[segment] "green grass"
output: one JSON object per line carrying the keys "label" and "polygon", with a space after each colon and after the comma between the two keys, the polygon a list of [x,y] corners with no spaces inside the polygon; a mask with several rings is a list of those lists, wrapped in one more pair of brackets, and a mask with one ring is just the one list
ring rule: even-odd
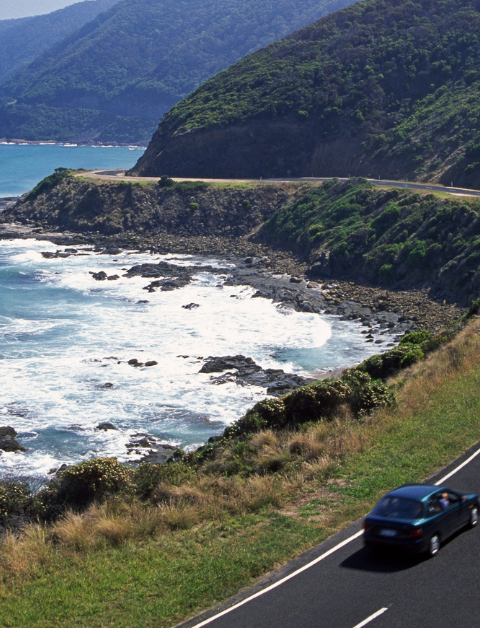
{"label": "green grass", "polygon": [[348,481],[347,487],[341,491],[352,500],[375,500],[385,490],[403,483],[426,479],[480,439],[480,370],[478,366],[469,372],[449,380],[428,398],[428,406],[407,420],[398,422],[390,431],[382,432],[372,441],[371,446],[364,454],[350,459],[340,475]]}
{"label": "green grass", "polygon": [[84,561],[59,560],[53,568],[42,570],[30,581],[23,582],[10,588],[1,595],[0,624],[6,628],[21,626],[50,627],[105,628],[158,627],[171,625],[180,619],[236,593],[240,587],[270,570],[276,563],[306,547],[326,538],[327,533],[281,515],[248,517],[187,533],[175,533],[145,545],[133,545],[88,556]]}

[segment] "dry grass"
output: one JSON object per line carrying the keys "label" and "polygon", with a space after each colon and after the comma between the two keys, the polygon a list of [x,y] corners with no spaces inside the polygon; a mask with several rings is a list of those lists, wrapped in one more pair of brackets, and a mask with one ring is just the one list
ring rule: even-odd
{"label": "dry grass", "polygon": [[[49,528],[33,525],[17,536],[7,531],[0,542],[0,573],[13,574],[24,572],[37,565],[48,565],[56,552],[77,553],[158,537],[174,530],[186,530],[212,522],[257,512],[266,506],[296,517],[308,502],[309,496],[327,485],[333,470],[338,469],[343,460],[369,449],[372,440],[413,416],[428,405],[430,396],[445,382],[480,365],[480,319],[476,319],[451,342],[391,381],[398,386],[398,405],[393,409],[383,409],[362,422],[356,421],[344,408],[335,420],[320,422],[303,430],[278,432],[266,430],[252,436],[245,447],[242,463],[252,470],[247,478],[234,471],[239,457],[234,447],[218,451],[216,458],[207,462],[191,480],[180,485],[162,481],[154,489],[151,501],[148,505],[134,498],[126,498],[91,507],[83,514],[68,513]],[[329,511],[326,506],[319,515],[316,511],[312,518],[325,523]],[[299,515],[305,518],[309,508]]]}

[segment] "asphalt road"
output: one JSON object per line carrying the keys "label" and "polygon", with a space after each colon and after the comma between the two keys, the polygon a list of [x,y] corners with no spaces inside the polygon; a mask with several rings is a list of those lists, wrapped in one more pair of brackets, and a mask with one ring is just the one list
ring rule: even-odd
{"label": "asphalt road", "polygon": [[[462,628],[478,625],[480,612],[480,527],[460,532],[448,541],[433,559],[392,555],[377,555],[364,548],[360,536],[349,542],[350,537],[361,529],[361,521],[302,556],[271,576],[270,580],[229,601],[222,607],[181,625],[187,628],[207,625],[211,628],[360,628],[365,625],[375,628],[401,628],[417,626],[421,628]],[[480,454],[442,484],[465,491],[480,493]],[[276,583],[312,561],[321,558],[319,562],[277,586]],[[429,482],[437,482],[456,466],[458,462]],[[346,539],[346,544],[328,555],[329,551]],[[231,611],[227,610],[243,599],[242,605]],[[263,594],[261,590],[273,584],[274,588]],[[478,450],[478,446],[462,458]],[[217,613],[227,613],[215,619]],[[251,595],[259,596],[248,600]]]}
{"label": "asphalt road", "polygon": [[[412,189],[437,191],[455,195],[480,196],[480,191],[476,190],[431,184],[426,184],[411,182],[404,182],[375,179],[368,179],[373,183],[380,186],[389,186]],[[157,182],[160,177],[139,177],[125,176],[125,170],[104,170],[81,173],[76,176],[105,180],[117,180],[137,182]],[[258,179],[211,179],[189,178],[178,178],[174,177],[174,181],[207,181],[231,183],[248,182],[258,182]],[[294,181],[298,182],[305,181],[322,182],[332,178],[308,177],[301,177],[297,178],[263,179],[266,182],[290,182]],[[338,178],[343,181],[349,180],[346,178]]]}

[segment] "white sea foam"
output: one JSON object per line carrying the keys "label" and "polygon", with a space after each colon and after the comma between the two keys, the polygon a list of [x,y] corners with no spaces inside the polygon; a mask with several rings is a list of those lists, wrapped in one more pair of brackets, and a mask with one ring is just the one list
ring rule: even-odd
{"label": "white sea foam", "polygon": [[[199,373],[204,357],[241,354],[252,357],[259,365],[307,375],[314,370],[360,361],[379,348],[364,344],[358,325],[314,314],[286,312],[265,298],[251,298],[254,292],[249,286],[226,287],[219,276],[202,270],[202,264],[228,269],[229,265],[219,259],[202,260],[186,256],[156,256],[127,252],[115,256],[94,254],[46,259],[40,251],[55,251],[58,247],[49,243],[23,240],[0,242],[0,288],[5,297],[0,304],[0,423],[13,425],[29,451],[24,455],[2,455],[0,468],[42,474],[64,462],[74,462],[93,455],[114,455],[124,460],[129,459],[125,446],[133,432],[151,433],[166,442],[189,447],[196,446],[220,431],[266,395],[264,388],[239,386],[233,383],[215,385],[208,374]],[[175,291],[149,293],[142,289],[151,281],[140,277],[124,278],[124,268],[169,258],[174,264],[193,265],[198,271],[191,284]],[[90,273],[100,271],[121,276],[117,281],[95,281]],[[142,362],[156,360],[157,366],[135,368],[127,363],[132,357]],[[112,422],[119,430],[104,432],[94,429],[101,422]],[[200,307],[188,310],[181,306],[196,302]]]}

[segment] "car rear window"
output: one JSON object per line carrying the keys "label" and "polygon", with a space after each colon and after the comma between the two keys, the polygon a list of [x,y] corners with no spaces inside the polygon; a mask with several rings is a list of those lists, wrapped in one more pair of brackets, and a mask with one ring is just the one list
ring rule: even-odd
{"label": "car rear window", "polygon": [[420,518],[423,513],[423,506],[421,502],[416,500],[407,498],[390,496],[386,496],[378,503],[373,512],[375,514],[384,517],[395,519],[413,519]]}

